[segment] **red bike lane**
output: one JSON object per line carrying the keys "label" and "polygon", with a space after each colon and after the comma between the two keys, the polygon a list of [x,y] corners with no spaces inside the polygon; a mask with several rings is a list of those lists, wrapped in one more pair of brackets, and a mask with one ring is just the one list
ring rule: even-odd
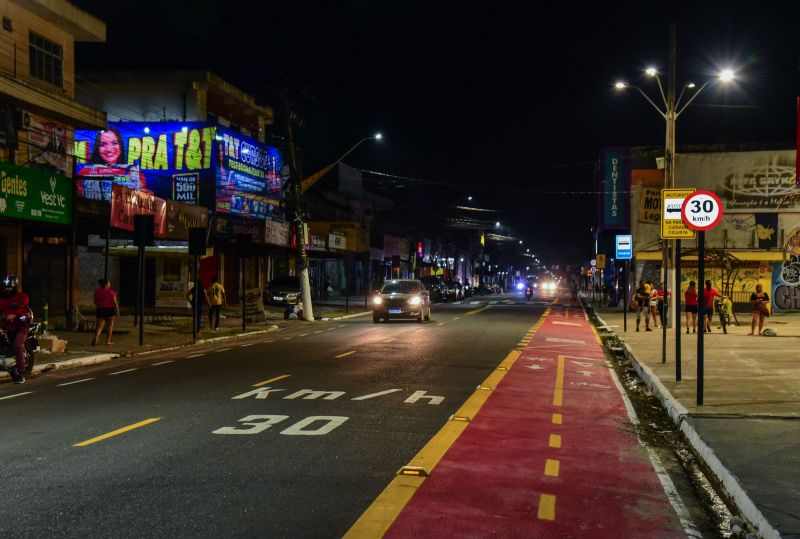
{"label": "red bike lane", "polygon": [[555,307],[520,343],[520,355],[466,428],[416,490],[384,536],[390,537],[677,537],[686,535],[646,452],[636,437],[623,400],[613,380],[599,340],[580,308]]}

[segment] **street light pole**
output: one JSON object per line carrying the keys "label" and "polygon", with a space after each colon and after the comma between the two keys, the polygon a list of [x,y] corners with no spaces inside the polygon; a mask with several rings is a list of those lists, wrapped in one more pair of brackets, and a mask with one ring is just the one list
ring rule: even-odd
{"label": "street light pole", "polygon": [[294,218],[296,229],[297,258],[301,291],[301,298],[303,306],[303,318],[308,321],[314,321],[310,289],[307,252],[305,248],[306,240],[305,233],[306,229],[301,202],[301,187],[297,164],[296,151],[293,134],[293,114],[287,105],[287,125],[290,156],[290,172],[293,195],[293,201],[295,214]]}
{"label": "street light pole", "polygon": [[[694,83],[686,84],[677,100],[675,95],[676,65],[676,25],[672,23],[670,29],[670,42],[667,93],[665,93],[656,69],[651,67],[646,70],[647,75],[656,79],[664,107],[663,111],[640,87],[621,82],[616,82],[615,87],[619,90],[623,90],[629,87],[636,89],[658,112],[665,119],[666,127],[664,166],[665,170],[664,183],[664,188],[675,188],[675,170],[676,124],[679,116],[689,106],[711,81],[707,81],[697,89]],[[668,290],[672,290],[672,293],[679,293],[677,278],[674,271],[670,273],[670,257],[669,240],[663,239],[662,280]],[[667,304],[669,308],[669,325],[676,327],[677,316],[675,300]],[[730,82],[734,77],[733,70],[725,69],[718,74],[718,80],[724,83]],[[680,106],[680,102],[686,89],[693,89],[693,93],[686,103]],[[666,357],[662,351],[662,361]]]}

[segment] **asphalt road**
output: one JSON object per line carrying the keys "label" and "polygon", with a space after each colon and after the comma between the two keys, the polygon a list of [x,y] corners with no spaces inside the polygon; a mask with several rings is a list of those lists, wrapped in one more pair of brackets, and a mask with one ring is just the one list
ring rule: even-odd
{"label": "asphalt road", "polygon": [[[434,305],[432,321],[373,324],[371,317],[293,325],[270,334],[93,367],[48,374],[21,386],[0,384],[0,446],[4,460],[0,468],[0,537],[83,536],[190,536],[338,537],[345,533],[394,476],[439,429],[541,316],[546,304],[510,295],[465,300],[458,304]],[[128,426],[130,430],[98,439]]]}

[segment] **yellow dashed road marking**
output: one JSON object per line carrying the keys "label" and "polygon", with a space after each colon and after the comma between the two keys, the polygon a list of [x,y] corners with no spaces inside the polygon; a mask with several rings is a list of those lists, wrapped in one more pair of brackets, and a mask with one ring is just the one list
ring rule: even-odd
{"label": "yellow dashed road marking", "polygon": [[564,356],[560,355],[558,357],[557,375],[556,384],[553,399],[553,406],[561,406],[563,403],[563,392],[564,370]]}
{"label": "yellow dashed road marking", "polygon": [[133,424],[82,442],[76,444],[72,447],[84,447],[124,433],[147,425],[156,422],[162,418],[151,418],[146,420]]}
{"label": "yellow dashed road marking", "polygon": [[558,424],[558,425],[562,424],[563,420],[562,414],[556,413],[555,412],[552,416],[552,423],[554,424]]}
{"label": "yellow dashed road marking", "polygon": [[551,434],[549,440],[549,447],[556,448],[561,448],[562,443],[561,436],[556,434]]}
{"label": "yellow dashed road marking", "polygon": [[555,477],[559,477],[560,461],[552,459],[547,459],[545,465],[545,470],[544,472],[546,476]]}
{"label": "yellow dashed road marking", "polygon": [[253,385],[252,387],[260,387],[279,380],[289,377],[291,375],[282,375],[277,377],[266,380]]}
{"label": "yellow dashed road marking", "polygon": [[540,496],[538,512],[538,518],[542,520],[555,521],[555,512],[556,498],[554,495],[546,494],[541,494]]}
{"label": "yellow dashed road marking", "polygon": [[465,315],[470,316],[474,315],[480,312],[489,308],[490,306],[488,305],[465,313]]}
{"label": "yellow dashed road marking", "polygon": [[342,358],[356,353],[356,351],[351,351],[335,356],[335,358]]}

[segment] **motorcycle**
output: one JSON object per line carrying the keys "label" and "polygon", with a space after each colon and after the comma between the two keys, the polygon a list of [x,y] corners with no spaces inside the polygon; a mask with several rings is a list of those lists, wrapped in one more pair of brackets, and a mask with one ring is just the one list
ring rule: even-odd
{"label": "motorcycle", "polygon": [[525,292],[526,301],[530,301],[531,298],[533,293],[533,289],[531,286],[527,286]]}
{"label": "motorcycle", "polygon": [[[0,369],[5,370],[14,379],[18,372],[16,366],[16,357],[13,348],[13,343],[9,338],[8,331],[0,326]],[[35,359],[34,353],[39,347],[37,335],[41,328],[41,323],[35,323],[27,327],[20,327],[19,331],[27,331],[27,335],[24,343],[25,359],[26,365],[24,375],[27,376],[31,373],[34,365]],[[27,316],[22,316],[18,319],[23,323],[27,322]]]}

